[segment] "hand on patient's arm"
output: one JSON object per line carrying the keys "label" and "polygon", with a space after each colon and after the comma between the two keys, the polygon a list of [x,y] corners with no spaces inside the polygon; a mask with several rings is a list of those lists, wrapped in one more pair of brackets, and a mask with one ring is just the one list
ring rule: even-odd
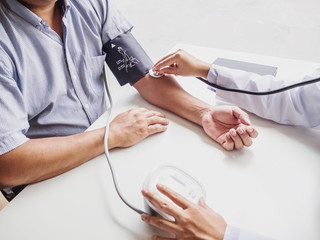
{"label": "hand on patient's arm", "polygon": [[128,147],[133,145],[139,142],[145,138],[151,135],[165,131],[169,122],[163,114],[156,111],[152,111],[142,108],[135,108],[120,114],[114,118],[112,122],[110,123],[108,143],[109,149],[116,147]]}
{"label": "hand on patient's arm", "polygon": [[201,77],[206,79],[211,66],[211,64],[207,63],[196,58],[185,51],[180,49],[173,53],[166,56],[160,60],[151,68],[155,71],[159,71],[160,75],[167,74],[172,74],[182,76],[190,76]]}
{"label": "hand on patient's arm", "polygon": [[[221,216],[206,205],[203,199],[200,198],[199,205],[194,204],[175,192],[164,186],[158,186],[157,187],[159,191],[165,195],[174,202],[177,206],[173,205],[162,198],[160,196],[148,191],[143,190],[142,192],[145,197],[154,205],[175,218],[175,221],[170,221],[160,217],[156,217],[144,214],[141,217],[143,221],[165,231],[175,234],[176,238],[174,239],[183,240],[192,239],[196,240],[205,239],[222,240],[227,226],[226,222]],[[154,236],[154,239],[162,240],[166,239],[159,236]]]}

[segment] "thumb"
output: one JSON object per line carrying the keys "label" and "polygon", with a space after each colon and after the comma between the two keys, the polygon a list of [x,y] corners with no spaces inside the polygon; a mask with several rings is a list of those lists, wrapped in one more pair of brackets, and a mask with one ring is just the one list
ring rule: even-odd
{"label": "thumb", "polygon": [[233,114],[235,118],[239,119],[241,122],[242,123],[246,125],[251,125],[251,122],[247,113],[240,109],[241,108],[235,107],[233,110]]}

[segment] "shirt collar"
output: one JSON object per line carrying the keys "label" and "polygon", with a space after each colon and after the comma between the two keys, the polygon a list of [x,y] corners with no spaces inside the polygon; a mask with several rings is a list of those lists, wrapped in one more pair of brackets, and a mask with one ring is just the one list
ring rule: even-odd
{"label": "shirt collar", "polygon": [[18,1],[16,0],[4,0],[7,4],[9,8],[9,10],[19,16],[23,19],[31,24],[31,25],[36,26],[40,24],[41,24],[42,19],[31,11]]}
{"label": "shirt collar", "polygon": [[[34,26],[42,25],[46,25],[42,19],[18,1],[16,0],[4,0],[9,8],[10,11],[13,12],[29,23]],[[62,6],[64,14],[63,14],[65,17],[70,8],[71,7],[70,4],[69,0],[60,0],[63,2]]]}

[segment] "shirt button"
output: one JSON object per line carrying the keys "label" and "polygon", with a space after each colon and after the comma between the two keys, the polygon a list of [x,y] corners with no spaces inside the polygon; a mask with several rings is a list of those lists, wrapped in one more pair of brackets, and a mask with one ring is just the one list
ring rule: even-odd
{"label": "shirt button", "polygon": [[41,26],[40,25],[36,25],[35,28],[40,31],[41,31]]}
{"label": "shirt button", "polygon": [[85,109],[88,109],[89,107],[89,105],[88,104],[84,104]]}
{"label": "shirt button", "polygon": [[76,75],[72,75],[73,80],[76,80],[77,78],[77,76]]}

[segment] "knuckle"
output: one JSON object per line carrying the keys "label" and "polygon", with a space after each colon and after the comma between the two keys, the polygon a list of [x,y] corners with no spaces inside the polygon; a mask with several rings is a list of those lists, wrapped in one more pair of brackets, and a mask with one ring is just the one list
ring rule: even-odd
{"label": "knuckle", "polygon": [[131,113],[134,118],[139,118],[140,117],[140,113],[138,112],[136,112],[132,111]]}
{"label": "knuckle", "polygon": [[128,113],[126,114],[128,115],[134,115],[134,110],[132,109],[131,109],[126,112],[122,114]]}
{"label": "knuckle", "polygon": [[141,125],[145,124],[144,123],[144,120],[140,118],[139,117],[136,121],[136,124]]}
{"label": "knuckle", "polygon": [[146,135],[148,132],[149,131],[145,128],[139,128],[137,132],[139,135]]}
{"label": "knuckle", "polygon": [[172,199],[176,201],[179,200],[180,200],[179,195],[176,193],[175,192],[171,193],[171,195]]}
{"label": "knuckle", "polygon": [[165,220],[163,219],[159,219],[158,223],[159,221],[159,224],[164,225],[165,224]]}
{"label": "knuckle", "polygon": [[168,203],[163,201],[162,200],[159,204],[159,207],[162,209],[164,209],[168,207]]}
{"label": "knuckle", "polygon": [[149,223],[155,226],[164,225],[164,219],[156,217],[150,217],[148,223]]}

